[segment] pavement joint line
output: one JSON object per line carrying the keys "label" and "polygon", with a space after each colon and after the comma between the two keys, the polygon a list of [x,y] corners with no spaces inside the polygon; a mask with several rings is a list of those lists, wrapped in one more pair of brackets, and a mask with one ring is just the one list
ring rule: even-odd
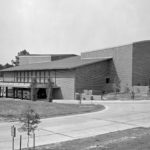
{"label": "pavement joint line", "polygon": [[140,126],[136,124],[134,124],[128,123],[119,121],[111,120],[98,118],[94,118],[92,119],[98,120],[107,121],[121,124],[128,125],[135,127],[135,126],[138,127]]}
{"label": "pavement joint line", "polygon": [[45,130],[47,129],[40,128],[40,130],[46,131],[51,133],[60,135],[65,136],[71,138],[76,138],[68,135],[66,135],[62,133],[58,133],[50,130]]}
{"label": "pavement joint line", "polygon": [[[132,123],[125,123],[126,122],[114,121],[114,120],[106,120],[106,119],[101,119],[101,118],[91,118],[91,119],[102,120],[102,121],[113,122],[113,123],[119,123],[119,124],[129,125],[134,127],[139,127],[139,125],[136,124],[132,124]],[[68,135],[62,134],[62,133],[53,132],[54,131],[46,130],[46,129],[42,129],[46,131],[48,131],[56,134],[59,134],[64,136],[68,136]],[[110,126],[111,125],[111,123],[108,124],[107,125],[99,126],[95,128],[99,128],[100,127]],[[127,121],[128,122],[128,121],[134,121],[135,120],[136,121],[136,120],[141,120],[142,118],[138,119],[129,120]],[[81,130],[72,130],[74,132],[74,131],[81,131]],[[85,130],[91,129],[90,128],[86,128]],[[146,112],[140,112],[140,113],[146,113]],[[122,116],[126,116],[126,115],[122,115]],[[71,138],[75,138],[75,137],[71,137]],[[148,117],[145,117],[145,118],[148,118]],[[133,114],[132,116],[134,116]],[[82,117],[81,118],[82,118]],[[89,118],[89,117],[88,117]],[[143,118],[144,119],[144,118]],[[83,129],[82,130],[83,130]],[[70,136],[69,136],[70,137]]]}
{"label": "pavement joint line", "polygon": [[130,121],[136,121],[145,119],[150,118],[150,117],[142,117],[144,118],[132,119],[127,120],[127,122]]}
{"label": "pavement joint line", "polygon": [[[140,114],[148,114],[150,112],[134,112],[134,114],[129,114],[131,113],[127,114],[129,113],[126,114],[117,116],[118,117],[123,117],[128,115],[132,116],[136,116]],[[81,115],[81,119],[82,117],[86,118],[84,117],[92,119],[92,117],[82,116]],[[93,119],[94,119],[94,118],[93,117]]]}
{"label": "pavement joint line", "polygon": [[[91,128],[83,128],[85,129],[75,130],[71,130],[71,132],[75,132],[88,130],[93,129]],[[109,124],[101,126],[97,126],[93,128],[96,129],[97,129],[97,128],[110,126],[113,124],[111,123],[109,123]],[[108,121],[108,122],[112,122],[113,121]],[[75,138],[77,137],[72,137]],[[122,124],[121,122],[120,124]],[[139,127],[138,125],[137,127]],[[117,122],[117,123],[118,123],[119,122]],[[127,123],[127,125],[128,125],[128,124]],[[130,124],[130,126],[131,126],[131,125]],[[132,126],[133,126],[133,125],[132,124]],[[114,123],[114,122],[113,122],[113,123]],[[115,123],[116,123],[116,122],[115,122]]]}

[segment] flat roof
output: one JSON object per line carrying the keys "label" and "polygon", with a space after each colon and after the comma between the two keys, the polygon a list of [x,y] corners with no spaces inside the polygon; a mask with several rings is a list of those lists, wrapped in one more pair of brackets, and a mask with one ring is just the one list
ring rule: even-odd
{"label": "flat roof", "polygon": [[146,43],[150,43],[150,40],[141,40],[143,41],[139,41],[128,43],[115,46],[107,47],[103,47],[99,49],[92,50],[88,50],[83,52],[81,52],[81,55],[85,53],[96,52],[96,51],[107,50],[111,49],[118,48],[130,45],[139,44]]}
{"label": "flat roof", "polygon": [[22,55],[18,57],[34,57],[32,56],[37,57],[42,57],[55,56],[78,56],[75,54],[31,54],[27,55]]}
{"label": "flat roof", "polygon": [[50,62],[36,63],[23,65],[12,67],[5,69],[1,70],[1,72],[14,71],[22,71],[27,70],[25,71],[36,70],[52,70],[67,69],[71,69],[83,66],[90,64],[91,64],[107,60],[108,60],[113,58],[104,58],[88,59],[81,59],[81,56],[73,56],[75,57],[71,57],[60,60],[58,60]]}

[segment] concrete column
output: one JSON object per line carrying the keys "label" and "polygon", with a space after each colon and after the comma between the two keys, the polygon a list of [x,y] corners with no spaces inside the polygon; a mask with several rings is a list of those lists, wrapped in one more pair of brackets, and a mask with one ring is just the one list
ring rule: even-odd
{"label": "concrete column", "polygon": [[0,88],[0,98],[2,94],[1,91],[1,86]]}
{"label": "concrete column", "polygon": [[23,99],[23,89],[21,89],[21,99]]}
{"label": "concrete column", "polygon": [[31,100],[34,101],[34,87],[31,87]]}
{"label": "concrete column", "polygon": [[8,87],[6,87],[6,99],[8,96]]}
{"label": "concrete column", "polygon": [[18,89],[15,89],[15,98],[18,98]]}
{"label": "concrete column", "polygon": [[15,88],[13,88],[13,97],[15,100]]}

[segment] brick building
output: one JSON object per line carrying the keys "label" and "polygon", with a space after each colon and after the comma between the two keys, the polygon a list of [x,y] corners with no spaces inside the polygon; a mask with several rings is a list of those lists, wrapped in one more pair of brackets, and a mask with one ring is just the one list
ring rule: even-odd
{"label": "brick building", "polygon": [[2,70],[3,76],[3,81],[0,82],[0,95],[2,96],[18,98],[27,99],[31,99],[32,95],[32,83],[34,78],[36,81],[35,90],[36,88],[36,99],[43,99],[47,98],[47,92],[49,81],[51,85],[52,97],[55,99],[75,99],[75,93],[81,93],[84,89],[93,90],[93,94],[99,91],[100,94],[103,91],[108,92],[112,92],[114,89],[114,85],[119,84],[121,91],[124,91],[126,87],[132,88],[130,87],[137,85],[149,85],[150,77],[150,66],[149,68],[150,60],[150,41],[142,41],[127,45],[111,48],[93,51],[81,53],[81,56],[69,56],[66,58],[62,58],[57,56],[59,60],[55,59],[52,61],[40,62],[38,61],[30,63],[24,63],[19,66],[14,67]]}

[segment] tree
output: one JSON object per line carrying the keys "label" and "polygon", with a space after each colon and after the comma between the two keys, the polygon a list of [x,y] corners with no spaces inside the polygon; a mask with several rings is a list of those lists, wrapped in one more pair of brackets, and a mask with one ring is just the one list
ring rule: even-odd
{"label": "tree", "polygon": [[[8,63],[7,63],[4,65],[0,64],[0,70],[12,67],[14,66]],[[3,76],[1,71],[0,73],[0,77],[2,77]]]}
{"label": "tree", "polygon": [[34,101],[37,99],[37,91],[36,86],[37,82],[35,76],[33,79],[32,77],[31,86],[31,100]]}
{"label": "tree", "polygon": [[12,67],[14,66],[8,63],[7,63],[4,65],[0,64],[0,70]]}
{"label": "tree", "polygon": [[120,93],[120,87],[121,89],[120,84],[121,83],[118,77],[116,77],[114,78],[113,89],[116,95],[119,91]]}
{"label": "tree", "polygon": [[4,69],[3,68],[3,65],[1,63],[0,65],[0,70]]}
{"label": "tree", "polygon": [[39,114],[34,111],[29,105],[28,108],[20,115],[19,120],[22,124],[22,125],[18,130],[22,132],[27,132],[28,139],[27,142],[27,147],[29,150],[29,139],[31,135],[31,132],[34,138],[35,130],[37,129],[38,125],[40,122],[40,118]]}
{"label": "tree", "polygon": [[8,63],[7,63],[3,66],[3,69],[9,68],[14,66]]}
{"label": "tree", "polygon": [[26,56],[31,54],[26,50],[21,50],[23,51],[18,52],[17,56],[15,56],[15,60],[11,60],[12,64],[16,66],[20,65],[19,64],[19,56]]}

